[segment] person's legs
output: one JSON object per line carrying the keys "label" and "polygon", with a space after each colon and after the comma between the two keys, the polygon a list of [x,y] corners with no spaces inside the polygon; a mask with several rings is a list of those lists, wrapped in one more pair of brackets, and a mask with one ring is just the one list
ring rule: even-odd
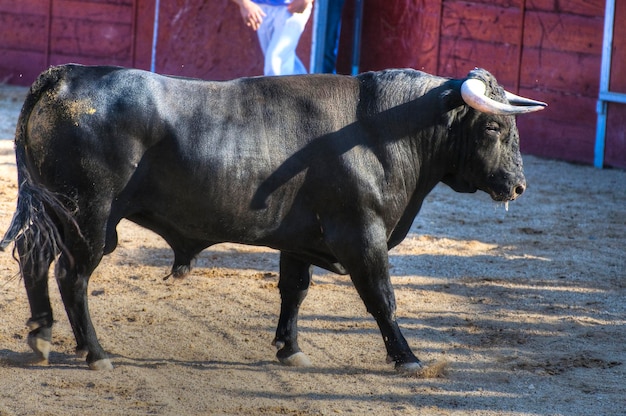
{"label": "person's legs", "polygon": [[268,48],[271,42],[274,33],[276,12],[277,8],[268,5],[260,4],[261,8],[266,15],[263,19],[262,23],[257,31],[257,35],[259,42],[260,46],[264,56],[266,56]]}
{"label": "person's legs", "polygon": [[267,14],[266,19],[272,14],[272,21],[263,22],[262,28],[267,23],[272,23],[273,28],[271,40],[264,51],[265,56],[264,75],[278,75],[301,74],[308,73],[304,65],[296,55],[296,50],[299,40],[309,18],[311,13],[311,7],[307,8],[303,13],[298,13],[290,14],[285,6],[268,6]]}

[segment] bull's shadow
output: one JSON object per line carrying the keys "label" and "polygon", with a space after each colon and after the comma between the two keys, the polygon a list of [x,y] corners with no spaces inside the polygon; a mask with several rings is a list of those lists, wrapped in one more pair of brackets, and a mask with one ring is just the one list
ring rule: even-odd
{"label": "bull's shadow", "polygon": [[[507,258],[501,253],[494,253],[493,255],[479,254],[471,256],[469,263],[466,256],[451,254],[436,254],[415,252],[411,254],[401,254],[391,251],[389,255],[390,273],[394,279],[393,283],[396,288],[402,287],[417,290],[424,288],[407,286],[401,277],[412,276],[426,276],[443,280],[477,277],[496,279],[503,278],[502,270],[515,270],[523,265],[525,269],[532,269],[541,270],[549,260],[523,258],[513,259]],[[279,251],[241,252],[236,249],[230,250],[216,250],[208,247],[195,260],[192,270],[201,269],[214,269],[232,270],[247,269],[270,274],[274,278],[278,279],[279,264]],[[135,249],[128,254],[112,260],[117,266],[123,266],[135,263],[163,268],[163,277],[167,276],[173,259],[171,249],[163,247],[143,247]],[[313,275],[331,273],[323,269],[315,269]],[[344,284],[343,279],[332,283],[339,285],[352,285],[346,280]],[[510,278],[520,278],[512,271]],[[490,268],[485,271],[484,264],[489,264]],[[129,264],[129,258],[134,260]]]}
{"label": "bull's shadow", "polygon": [[[331,165],[329,162],[359,146],[363,146],[374,150],[385,143],[397,141],[424,132],[424,138],[432,136],[437,127],[448,129],[448,121],[452,117],[446,113],[456,108],[464,108],[460,95],[453,92],[460,89],[460,81],[450,80],[444,84],[434,88],[414,99],[382,111],[374,106],[380,102],[370,98],[378,95],[376,91],[362,87],[360,100],[356,108],[356,121],[336,131],[322,135],[312,140],[285,160],[269,177],[262,182],[255,193],[251,202],[251,208],[256,210],[266,208],[269,196],[299,174],[314,166],[323,171],[329,169]],[[420,93],[411,91],[416,95]]]}

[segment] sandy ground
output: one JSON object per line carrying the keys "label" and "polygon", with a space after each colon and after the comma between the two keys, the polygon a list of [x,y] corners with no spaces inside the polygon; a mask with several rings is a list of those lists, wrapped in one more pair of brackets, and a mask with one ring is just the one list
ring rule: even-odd
{"label": "sandy ground", "polygon": [[[316,269],[314,283],[302,308],[300,326],[301,345],[315,364],[311,369],[282,368],[274,358],[273,338],[279,307],[277,284],[278,253],[268,249],[225,244],[203,251],[190,277],[164,281],[174,256],[161,238],[126,221],[119,225],[120,246],[101,263],[90,281],[90,306],[101,343],[110,353],[116,369],[109,372],[90,372],[83,360],[73,356],[74,340],[53,281],[50,287],[57,319],[49,367],[27,367],[21,364],[28,352],[25,322],[30,315],[17,267],[10,253],[0,253],[0,415],[198,415],[205,414],[228,415],[611,415],[624,414],[626,406],[626,173],[525,157],[529,190],[506,210],[484,194],[460,195],[441,185],[428,198],[406,241],[391,252],[392,275],[398,302],[398,316],[405,335],[419,357],[430,365],[446,363],[445,371],[429,378],[404,378],[386,364],[384,346],[375,323],[367,313],[348,278]],[[14,209],[17,188],[12,142],[0,140],[0,232],[6,229]],[[11,139],[25,88],[1,87],[0,92],[0,139]]]}

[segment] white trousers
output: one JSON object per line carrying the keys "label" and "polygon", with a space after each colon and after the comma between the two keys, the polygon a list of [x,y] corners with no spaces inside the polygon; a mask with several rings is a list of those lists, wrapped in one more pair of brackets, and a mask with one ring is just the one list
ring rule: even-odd
{"label": "white trousers", "polygon": [[296,54],[296,50],[300,37],[311,14],[311,7],[309,7],[302,13],[296,13],[292,14],[288,11],[286,6],[273,6],[262,4],[258,4],[266,14],[260,27],[257,31],[259,42],[264,55],[264,75],[278,75],[305,74],[307,71],[304,65]]}

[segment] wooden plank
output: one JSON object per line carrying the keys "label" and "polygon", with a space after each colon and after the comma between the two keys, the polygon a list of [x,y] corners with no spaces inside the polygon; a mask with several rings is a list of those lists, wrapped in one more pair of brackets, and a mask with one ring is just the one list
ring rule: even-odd
{"label": "wooden plank", "polygon": [[42,15],[47,16],[49,7],[50,0],[0,0],[0,12],[5,12],[17,15]]}
{"label": "wooden plank", "polygon": [[46,34],[47,22],[47,16],[43,15],[27,14],[16,14],[0,11],[0,46],[7,49],[30,51],[45,51],[47,44]]}
{"label": "wooden plank", "polygon": [[569,0],[565,1],[559,0],[526,0],[526,10],[533,11],[546,11],[558,14],[575,14],[594,17],[604,17],[605,0]]}
{"label": "wooden plank", "polygon": [[521,37],[521,27],[522,17],[520,8],[505,7],[477,4],[466,1],[459,1],[451,2],[444,2],[442,21],[442,37],[469,39],[486,42],[519,44]]}
{"label": "wooden plank", "polygon": [[[365,2],[364,11],[360,71],[375,70],[396,67],[410,67],[436,73],[437,68],[439,33],[439,25],[441,9],[441,0],[399,0],[391,2],[384,0],[369,0]],[[350,73],[350,61],[353,24],[353,15],[354,1],[347,0],[344,7],[338,64],[339,72],[344,73]]]}
{"label": "wooden plank", "polygon": [[567,124],[590,126],[592,133],[591,141],[595,140],[595,132],[596,110],[597,97],[588,97],[572,94],[568,91],[564,92],[545,89],[532,89],[520,88],[520,95],[539,100],[548,103],[548,107],[532,116],[533,120],[543,118],[547,118],[551,120]]}
{"label": "wooden plank", "polygon": [[596,115],[595,110],[596,98],[572,95],[567,92],[534,89],[530,90],[521,88],[520,95],[547,102],[548,106],[545,110],[526,116],[518,116],[517,122],[520,133],[520,138],[522,151],[539,156],[561,159],[592,164],[595,142],[595,127]]}
{"label": "wooden plank", "polygon": [[131,62],[130,54],[132,38],[131,25],[125,24],[68,19],[57,19],[53,20],[52,27],[51,52],[57,54],[62,54],[91,57],[107,56],[118,59],[127,59]]}
{"label": "wooden plank", "polygon": [[[79,0],[53,0],[53,16],[60,16],[103,21],[124,21],[129,22],[132,18],[132,1],[116,2],[102,2]],[[32,15],[47,16],[50,4],[50,0],[0,0],[0,12],[10,13],[16,15]]]}
{"label": "wooden plank", "polygon": [[75,0],[77,1],[106,4],[114,4],[119,5],[132,6],[134,0]]}
{"label": "wooden plank", "polygon": [[132,65],[134,67],[149,70],[151,65],[152,51],[153,29],[155,10],[155,4],[154,0],[137,0],[135,31],[133,35],[135,44],[134,47],[135,54]]}
{"label": "wooden plank", "polygon": [[607,132],[606,136],[604,161],[606,165],[626,169],[626,105],[614,103],[610,103],[608,107],[607,122]]}
{"label": "wooden plank", "polygon": [[595,124],[564,123],[560,121],[553,120],[532,115],[525,117],[517,117],[517,123],[520,135],[520,146],[522,153],[549,158],[589,164],[593,163]]}
{"label": "wooden plank", "polygon": [[533,48],[523,48],[520,78],[521,87],[529,89],[540,88],[597,98],[599,89],[600,56],[596,54],[589,54],[557,51]]}
{"label": "wooden plank", "polygon": [[549,50],[575,52],[594,54],[600,54],[602,46],[603,18],[591,18],[580,16],[539,12],[528,12],[525,19],[526,25],[524,36],[524,47],[539,48]]}
{"label": "wooden plank", "polygon": [[126,23],[131,24],[133,19],[132,10],[132,4],[119,4],[93,3],[77,0],[55,0],[53,4],[53,18],[77,19],[100,22]]}
{"label": "wooden plank", "polygon": [[444,8],[447,4],[458,3],[471,3],[477,6],[482,5],[496,6],[500,7],[509,8],[521,8],[523,4],[524,0],[467,0],[463,1],[455,0],[443,0]]}
{"label": "wooden plank", "polygon": [[609,87],[611,91],[615,92],[626,93],[626,25],[622,23],[626,21],[626,4],[622,1],[616,1],[614,26],[613,41],[613,53],[611,59],[610,84]]}
{"label": "wooden plank", "polygon": [[440,74],[457,78],[466,76],[470,70],[476,67],[481,67],[486,69],[490,72],[497,78],[499,83],[509,89],[514,90],[517,83],[518,57],[517,47],[513,45],[497,44],[485,42],[479,42],[470,40],[443,38],[441,41],[441,52],[439,64]]}

